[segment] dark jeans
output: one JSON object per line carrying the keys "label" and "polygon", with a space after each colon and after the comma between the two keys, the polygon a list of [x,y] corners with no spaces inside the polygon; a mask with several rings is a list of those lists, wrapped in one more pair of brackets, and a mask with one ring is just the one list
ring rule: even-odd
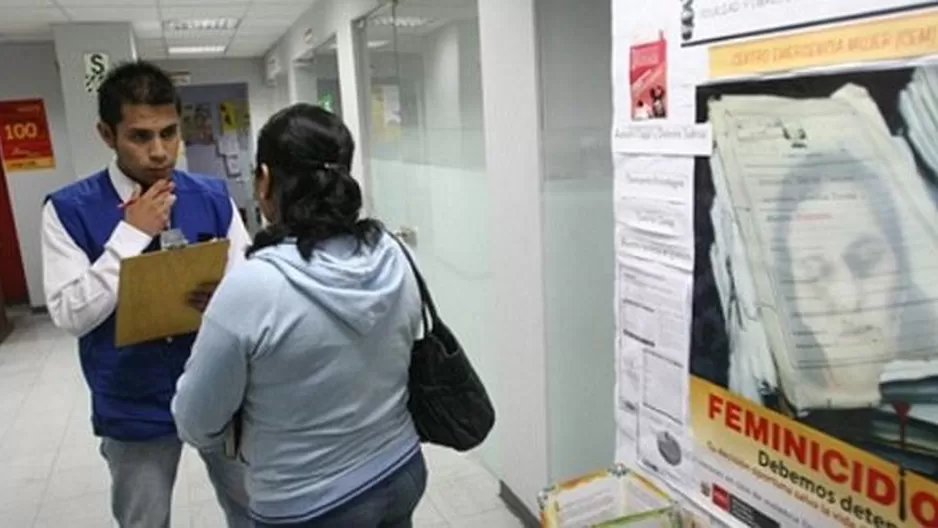
{"label": "dark jeans", "polygon": [[345,504],[317,518],[302,523],[284,524],[267,524],[255,521],[255,528],[412,528],[412,516],[426,489],[428,472],[423,455],[418,453],[400,469],[372,488]]}

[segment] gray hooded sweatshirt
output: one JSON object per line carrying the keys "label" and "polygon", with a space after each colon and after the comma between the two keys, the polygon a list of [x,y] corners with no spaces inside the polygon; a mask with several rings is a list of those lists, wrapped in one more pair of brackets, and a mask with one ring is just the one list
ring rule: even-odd
{"label": "gray hooded sweatshirt", "polygon": [[181,439],[199,448],[219,447],[236,413],[241,412],[242,428],[240,456],[248,466],[248,485],[252,514],[262,522],[300,522],[320,516],[363,493],[409,461],[419,451],[419,441],[406,405],[411,348],[420,326],[420,296],[403,250],[387,235],[373,248],[349,238],[335,238],[321,245],[307,262],[291,241],[260,251],[227,275],[212,299],[184,373],[180,379],[172,408]]}

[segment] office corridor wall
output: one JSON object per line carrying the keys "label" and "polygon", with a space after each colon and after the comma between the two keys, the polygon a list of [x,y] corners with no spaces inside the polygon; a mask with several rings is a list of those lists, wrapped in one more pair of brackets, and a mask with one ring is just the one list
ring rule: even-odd
{"label": "office corridor wall", "polygon": [[42,271],[39,233],[43,198],[49,192],[82,176],[74,173],[67,135],[65,111],[57,69],[54,45],[50,43],[26,43],[22,44],[0,44],[0,101],[31,98],[43,98],[51,135],[56,165],[53,169],[40,170],[7,174],[8,186],[26,276],[30,306],[40,307],[45,305],[42,283]]}

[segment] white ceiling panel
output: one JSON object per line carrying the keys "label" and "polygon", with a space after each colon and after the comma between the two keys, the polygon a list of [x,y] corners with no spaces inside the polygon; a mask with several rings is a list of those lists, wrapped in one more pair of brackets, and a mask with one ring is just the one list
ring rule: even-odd
{"label": "white ceiling panel", "polygon": [[124,22],[143,23],[150,21],[159,20],[158,10],[155,6],[145,7],[116,7],[69,7],[65,9],[72,21],[83,22]]}
{"label": "white ceiling panel", "polygon": [[297,18],[310,7],[305,4],[262,3],[256,2],[250,7],[247,13],[248,17],[271,18]]}
{"label": "white ceiling panel", "polygon": [[0,38],[30,39],[34,35],[38,40],[40,36],[46,36],[50,41],[52,37],[51,29],[47,23],[34,22],[32,23],[16,23],[5,20],[0,20]]}
{"label": "white ceiling panel", "polygon": [[27,24],[41,22],[50,23],[67,21],[66,17],[58,8],[23,8],[6,10],[0,15],[0,24],[21,22]]}
{"label": "white ceiling panel", "polygon": [[238,35],[265,36],[275,32],[278,36],[284,34],[291,24],[292,20],[265,19],[251,18],[246,18],[241,24],[238,29]]}
{"label": "white ceiling panel", "polygon": [[0,43],[21,43],[44,42],[52,40],[53,38],[51,31],[47,32],[43,32],[33,31],[25,34],[9,33],[0,33]]}
{"label": "white ceiling panel", "polygon": [[165,45],[162,39],[137,39],[136,43],[137,51],[140,56],[147,57],[156,54],[165,54]]}
{"label": "white ceiling panel", "polygon": [[[12,40],[52,40],[50,24],[74,22],[131,22],[139,44],[141,56],[151,58],[165,56],[167,43],[181,45],[228,45],[228,56],[262,56],[316,0],[0,0],[0,42]],[[174,32],[164,30],[164,22],[174,20],[235,18],[241,21],[236,31],[206,31]]]}
{"label": "white ceiling panel", "polygon": [[150,61],[166,59],[168,58],[168,54],[162,49],[144,50],[139,50],[138,48],[137,52],[138,58]]}
{"label": "white ceiling panel", "polygon": [[151,7],[156,7],[157,4],[155,0],[55,0],[55,3],[63,7]]}
{"label": "white ceiling panel", "polygon": [[12,7],[56,7],[52,0],[0,0],[0,9]]}
{"label": "white ceiling panel", "polygon": [[[158,0],[161,7],[165,9],[169,7],[186,7],[209,6],[218,6],[239,5],[243,8],[250,4],[250,0],[237,0],[233,1],[229,0]],[[150,0],[151,3],[157,1],[157,0]]]}
{"label": "white ceiling panel", "polygon": [[244,14],[249,4],[244,2],[231,2],[227,5],[223,6],[218,5],[184,6],[161,6],[160,11],[164,20],[183,19],[197,19],[231,17],[241,18]]}
{"label": "white ceiling panel", "polygon": [[134,29],[134,35],[139,39],[162,39],[162,31],[160,30]]}
{"label": "white ceiling panel", "polygon": [[271,33],[264,35],[249,35],[238,33],[235,37],[232,42],[251,42],[258,43],[265,42],[271,44],[279,40],[283,35],[279,33]]}
{"label": "white ceiling panel", "polygon": [[231,59],[245,59],[256,58],[264,54],[253,51],[243,50],[228,50],[224,56],[224,58]]}
{"label": "white ceiling panel", "polygon": [[239,44],[235,43],[230,46],[226,52],[226,56],[231,57],[243,58],[252,57],[259,57],[264,55],[270,48],[270,44],[256,43],[243,43]]}
{"label": "white ceiling panel", "polygon": [[153,38],[147,39],[141,38],[137,38],[136,41],[138,46],[149,47],[147,48],[157,47],[164,48],[164,43],[162,38]]}
{"label": "white ceiling panel", "polygon": [[477,0],[402,0],[400,3],[401,6],[434,7],[451,7],[476,9],[477,4]]}
{"label": "white ceiling panel", "polygon": [[230,45],[229,50],[248,50],[257,51],[262,53],[269,49],[273,43],[273,42],[267,40],[243,39],[237,39]]}
{"label": "white ceiling panel", "polygon": [[134,32],[138,39],[142,39],[161,38],[163,33],[162,24],[159,20],[147,20],[143,21],[136,21],[133,25]]}
{"label": "white ceiling panel", "polygon": [[268,37],[248,37],[238,34],[232,42],[232,45],[236,45],[244,47],[251,47],[264,46],[269,47],[279,39],[280,35]]}

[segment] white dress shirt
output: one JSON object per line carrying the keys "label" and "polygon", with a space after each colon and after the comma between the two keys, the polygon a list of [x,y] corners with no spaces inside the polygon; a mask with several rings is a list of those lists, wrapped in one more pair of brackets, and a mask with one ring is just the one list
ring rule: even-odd
{"label": "white dress shirt", "polygon": [[[105,245],[103,254],[92,264],[84,251],[75,243],[62,224],[53,205],[49,202],[45,204],[42,214],[41,239],[44,287],[48,311],[55,325],[77,337],[86,335],[106,320],[116,310],[120,266],[121,260],[141,254],[154,238],[122,220],[118,225]],[[242,260],[251,240],[235,205],[232,200],[233,213],[227,236],[230,242],[228,268]],[[126,202],[135,191],[137,184],[126,176],[113,161],[108,168],[111,182],[122,200]]]}

